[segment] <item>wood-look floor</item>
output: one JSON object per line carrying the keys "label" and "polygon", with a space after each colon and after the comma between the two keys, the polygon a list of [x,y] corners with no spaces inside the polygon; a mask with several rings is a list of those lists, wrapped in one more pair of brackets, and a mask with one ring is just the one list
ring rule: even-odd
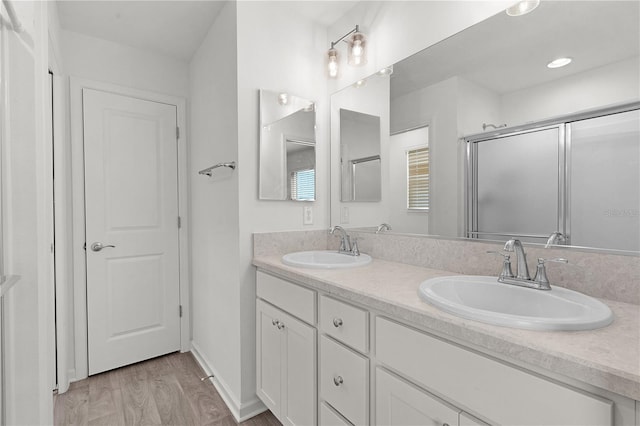
{"label": "wood-look floor", "polygon": [[[96,375],[72,384],[66,393],[54,396],[54,419],[55,425],[236,425],[234,418],[216,390],[210,380],[200,381],[205,374],[190,353],[175,353]],[[248,426],[280,426],[279,421],[268,411],[241,424]]]}

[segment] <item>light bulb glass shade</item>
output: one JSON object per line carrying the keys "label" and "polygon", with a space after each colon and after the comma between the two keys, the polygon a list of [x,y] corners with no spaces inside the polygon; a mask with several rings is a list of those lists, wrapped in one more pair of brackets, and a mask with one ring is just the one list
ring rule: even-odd
{"label": "light bulb glass shade", "polygon": [[510,16],[521,16],[528,13],[532,11],[539,6],[541,0],[523,0],[512,6],[506,9],[506,13]]}
{"label": "light bulb glass shade", "polygon": [[348,64],[352,66],[362,66],[367,63],[366,48],[366,39],[364,35],[359,32],[355,32],[350,38],[348,44]]}
{"label": "light bulb glass shade", "polygon": [[338,51],[334,48],[331,48],[327,53],[327,70],[329,78],[337,78],[339,73]]}

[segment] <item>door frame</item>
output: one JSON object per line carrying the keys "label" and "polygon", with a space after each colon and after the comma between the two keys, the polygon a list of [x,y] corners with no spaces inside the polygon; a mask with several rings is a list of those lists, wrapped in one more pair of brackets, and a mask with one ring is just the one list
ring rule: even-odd
{"label": "door frame", "polygon": [[179,269],[180,303],[182,307],[182,316],[180,320],[180,351],[185,352],[190,350],[191,331],[190,316],[189,232],[188,201],[188,161],[186,118],[186,98],[130,88],[71,76],[70,81],[70,106],[73,212],[73,246],[74,268],[73,291],[75,366],[75,381],[88,377],[88,349],[87,294],[85,235],[84,162],[84,147],[82,90],[86,88],[177,106],[177,125],[180,129],[177,140],[178,148],[178,213],[181,219],[181,225],[179,229]]}

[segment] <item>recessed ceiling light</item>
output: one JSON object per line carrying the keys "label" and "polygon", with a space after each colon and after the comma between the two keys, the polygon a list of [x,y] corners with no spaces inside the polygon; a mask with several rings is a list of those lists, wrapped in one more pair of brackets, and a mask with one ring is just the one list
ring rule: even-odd
{"label": "recessed ceiling light", "polygon": [[547,66],[549,68],[558,68],[563,67],[567,65],[572,62],[572,59],[568,57],[563,57],[554,60],[548,63]]}
{"label": "recessed ceiling light", "polygon": [[510,16],[520,16],[528,13],[532,11],[539,6],[541,0],[523,0],[512,6],[506,9],[506,13]]}
{"label": "recessed ceiling light", "polygon": [[379,71],[378,70],[378,74],[383,76],[386,75],[391,75],[393,72],[393,66],[389,66],[389,67],[384,68]]}

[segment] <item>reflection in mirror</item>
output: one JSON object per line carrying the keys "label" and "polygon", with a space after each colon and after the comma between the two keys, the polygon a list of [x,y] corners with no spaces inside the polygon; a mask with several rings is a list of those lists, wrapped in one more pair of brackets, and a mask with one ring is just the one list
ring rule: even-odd
{"label": "reflection in mirror", "polygon": [[[484,239],[508,239],[515,235],[524,242],[545,242],[551,233],[555,231],[566,233],[565,228],[559,229],[564,222],[558,217],[561,215],[558,190],[561,184],[560,179],[563,175],[558,171],[559,157],[564,148],[559,125],[550,128],[521,132],[483,140],[472,144],[470,182],[473,191],[469,205],[471,210],[469,215],[472,221],[468,236]],[[514,161],[503,161],[507,157]]]}
{"label": "reflection in mirror", "polygon": [[[332,95],[332,112],[335,102],[363,104],[380,111],[382,133],[381,138],[382,200],[356,209],[350,204],[349,227],[373,227],[382,222],[390,222],[395,232],[426,233],[448,237],[466,237],[468,231],[479,231],[469,227],[465,173],[466,153],[465,139],[487,135],[503,138],[516,132],[553,125],[564,126],[560,118],[640,102],[640,20],[640,1],[546,1],[525,16],[511,17],[502,12],[412,56],[394,64],[388,92],[378,91],[378,99],[355,87],[349,87]],[[539,235],[538,241],[556,231],[566,231],[568,244],[599,248],[637,251],[628,240],[640,241],[635,227],[640,220],[637,203],[631,207],[632,200],[619,181],[604,179],[613,172],[604,165],[604,155],[621,159],[622,145],[601,142],[597,147],[615,146],[600,157],[586,155],[576,147],[565,160],[557,145],[544,158],[542,150],[534,150],[534,154],[523,157],[520,150],[495,143],[495,151],[486,144],[487,154],[497,164],[518,166],[507,176],[483,176],[481,203],[496,209],[501,205],[520,206],[521,210],[499,216],[483,215],[477,219],[487,225],[481,238],[504,240],[504,236],[490,234]],[[396,135],[428,125],[429,169],[429,208],[412,221],[392,214],[405,208],[406,180],[391,179],[401,161],[392,160]],[[607,188],[596,206],[576,206],[578,194],[589,191],[595,185],[586,170],[604,172],[597,184]],[[331,224],[345,223],[340,188],[332,186]],[[607,241],[593,237],[608,225],[627,229],[627,235]],[[562,199],[553,201],[551,196],[535,207],[532,197],[558,193],[559,186],[568,188]],[[562,68],[548,68],[547,64],[560,56],[570,56],[573,62]],[[558,173],[558,161],[570,164],[566,181]],[[338,149],[332,116],[332,153]],[[536,195],[521,186],[528,182],[534,184]],[[506,185],[511,189],[495,192],[495,185]],[[533,216],[547,222],[538,224],[525,218]],[[500,194],[501,199],[494,199],[484,190]],[[332,177],[337,177],[333,163],[337,158],[332,154]],[[554,179],[542,171],[548,164]],[[629,199],[623,203],[604,197],[605,193],[618,200]],[[519,228],[518,218],[527,223]],[[572,210],[571,219],[564,218]],[[535,174],[524,175],[528,169]]]}
{"label": "reflection in mirror", "polygon": [[569,219],[568,230],[571,245],[635,251],[640,251],[640,110],[636,110],[602,117],[578,121],[570,124],[571,152],[568,180],[567,214]]}
{"label": "reflection in mirror", "polygon": [[427,215],[429,211],[430,183],[429,164],[429,126],[416,128],[390,135],[389,158],[390,168],[389,185],[399,190],[389,192],[389,221],[394,223],[394,232],[417,233],[426,234],[428,230]]}
{"label": "reflection in mirror", "polygon": [[259,200],[282,200],[311,201],[315,200],[315,165],[316,161],[315,146],[315,104],[311,101],[285,93],[260,90],[260,143]]}
{"label": "reflection in mirror", "polygon": [[340,133],[342,201],[380,201],[381,195],[380,140],[380,117],[340,108]]}
{"label": "reflection in mirror", "polygon": [[[511,132],[494,136],[478,136],[467,138],[470,145],[468,169],[469,223],[468,237],[488,239],[518,237],[524,241],[543,243],[550,237],[550,229],[562,237],[560,243],[569,245],[640,252],[640,111],[638,102],[628,106],[569,117],[558,125],[540,127],[533,124],[530,130]],[[505,157],[524,161],[503,161]]]}
{"label": "reflection in mirror", "polygon": [[288,199],[299,201],[313,201],[315,198],[315,141],[307,141],[299,139],[295,140],[286,137],[286,153],[287,177],[289,182],[288,189]]}

